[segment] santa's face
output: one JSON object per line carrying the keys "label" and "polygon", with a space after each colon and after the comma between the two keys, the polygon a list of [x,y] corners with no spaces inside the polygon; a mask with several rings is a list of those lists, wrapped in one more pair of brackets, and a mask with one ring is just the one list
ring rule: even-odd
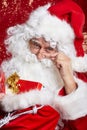
{"label": "santa's face", "polygon": [[83,34],[84,38],[83,47],[85,53],[87,54],[87,32],[86,32],[84,33]]}
{"label": "santa's face", "polygon": [[29,45],[31,53],[35,54],[38,60],[41,60],[45,58],[50,59],[51,56],[54,55],[57,51],[57,47],[55,46],[56,47],[51,47],[49,42],[45,41],[45,39],[43,38],[33,38],[29,40]]}

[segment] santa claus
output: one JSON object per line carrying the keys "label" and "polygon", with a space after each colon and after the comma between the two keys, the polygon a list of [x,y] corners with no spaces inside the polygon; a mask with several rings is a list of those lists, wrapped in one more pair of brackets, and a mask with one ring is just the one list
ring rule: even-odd
{"label": "santa claus", "polygon": [[[69,1],[62,1],[57,4],[52,6],[49,4],[45,6],[41,7],[37,9],[30,15],[29,20],[25,23],[21,25],[17,25],[13,27],[10,27],[7,31],[8,36],[5,42],[8,50],[13,56],[8,60],[3,62],[1,66],[5,74],[6,83],[5,88],[6,93],[1,97],[0,102],[1,107],[4,112],[8,113],[7,117],[2,115],[0,123],[2,130],[6,128],[14,130],[15,129],[21,129],[32,130],[36,129],[41,130],[45,129],[46,130],[51,129],[49,130],[54,130],[56,126],[60,115],[61,119],[64,120],[64,126],[61,128],[57,127],[57,129],[61,129],[65,130],[66,129],[71,130],[71,128],[76,129],[77,125],[66,126],[67,120],[71,120],[75,121],[79,118],[82,118],[84,121],[84,128],[86,129],[87,127],[85,123],[87,119],[86,120],[87,111],[86,106],[87,108],[87,100],[86,102],[87,94],[87,83],[82,81],[83,80],[78,79],[76,72],[83,72],[87,70],[87,68],[84,64],[87,59],[84,55],[82,45],[83,39],[82,30],[84,18],[84,14],[78,5],[73,2]],[[43,111],[47,112],[50,111],[52,116],[47,117],[46,115],[44,119]],[[29,125],[35,120],[38,120],[33,125]],[[78,130],[82,130],[82,126],[81,123]],[[31,114],[33,111],[37,116]],[[40,115],[41,114],[43,115],[41,118]],[[47,110],[47,105],[49,106]],[[36,105],[40,104],[41,106]],[[31,123],[30,118],[32,121]]]}

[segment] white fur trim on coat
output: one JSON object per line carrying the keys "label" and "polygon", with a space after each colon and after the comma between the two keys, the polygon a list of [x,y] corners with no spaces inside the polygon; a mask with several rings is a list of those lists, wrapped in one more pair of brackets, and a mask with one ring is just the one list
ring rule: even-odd
{"label": "white fur trim on coat", "polygon": [[18,110],[26,108],[37,104],[46,105],[50,104],[51,106],[53,103],[53,94],[45,88],[44,87],[41,91],[37,90],[33,90],[28,92],[23,93],[16,95],[18,94],[5,95],[5,96],[0,103],[1,103],[1,107],[2,106],[4,111],[9,112],[16,110]]}
{"label": "white fur trim on coat", "polygon": [[68,95],[64,96],[57,96],[57,94],[55,93],[53,93],[45,88],[44,87],[41,91],[37,90],[34,90],[24,93],[16,95],[6,95],[3,99],[1,103],[5,111],[9,112],[15,110],[26,108],[36,104],[46,105],[50,105],[51,106],[59,112],[61,116],[61,118],[66,119],[68,119],[73,120],[84,116],[87,115],[87,84],[80,80],[76,79],[76,83],[77,81],[78,86],[77,90]]}
{"label": "white fur trim on coat", "polygon": [[72,59],[72,67],[74,71],[79,72],[87,72],[87,54],[85,54],[84,57],[76,57]]}
{"label": "white fur trim on coat", "polygon": [[62,118],[65,119],[70,120],[68,119],[72,120],[82,117],[86,115],[87,115],[87,83],[85,83],[82,81],[78,79],[75,79],[78,85],[78,88],[70,94],[65,96],[61,96],[57,98],[56,97],[54,102],[56,106],[54,107],[58,110],[59,110],[60,113]]}

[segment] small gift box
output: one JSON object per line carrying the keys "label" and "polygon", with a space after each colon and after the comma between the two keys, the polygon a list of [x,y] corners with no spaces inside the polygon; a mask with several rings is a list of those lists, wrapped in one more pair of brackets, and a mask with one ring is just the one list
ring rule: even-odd
{"label": "small gift box", "polygon": [[7,78],[6,82],[8,86],[8,90],[9,88],[13,94],[14,93],[18,94],[24,92],[26,92],[32,89],[38,89],[39,90],[43,87],[41,83],[27,80],[20,79],[19,75],[15,72],[16,73],[14,73]]}

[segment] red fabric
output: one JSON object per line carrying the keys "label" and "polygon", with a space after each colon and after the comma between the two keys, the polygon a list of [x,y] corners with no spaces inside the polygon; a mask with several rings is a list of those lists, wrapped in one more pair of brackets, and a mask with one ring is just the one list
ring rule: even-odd
{"label": "red fabric", "polygon": [[85,32],[86,31],[87,33],[87,0],[74,0],[82,9],[84,11],[85,17],[85,23],[83,31]]}
{"label": "red fabric", "polygon": [[[19,129],[24,130],[55,130],[55,128],[57,124],[60,117],[59,113],[57,113],[54,109],[49,106],[44,106],[44,107],[39,110],[38,110],[37,114],[26,114],[19,117],[14,120],[10,121],[11,122],[7,124],[2,127],[1,130],[21,130]],[[76,120],[63,120],[64,125],[65,126],[61,129],[61,126],[59,130],[85,130],[87,129],[87,123],[86,125],[87,120],[87,116],[80,118]],[[24,87],[24,90],[29,84],[28,89],[29,91],[30,87],[31,85],[31,88],[35,88],[36,85],[36,89],[38,84],[37,82],[33,82],[21,80],[19,81],[22,86],[20,87],[22,87],[21,91]],[[59,93],[59,95],[64,96],[66,95],[65,90],[66,89],[62,88]],[[25,111],[33,109],[31,108],[33,107],[25,109],[18,111],[16,111],[16,113],[20,113]],[[5,116],[5,113],[1,113],[0,115],[0,119],[1,118]],[[26,83],[26,87],[25,85]]]}
{"label": "red fabric", "polygon": [[51,14],[57,16],[58,18],[66,20],[72,27],[74,30],[76,36],[75,41],[74,43],[77,55],[78,56],[83,56],[84,54],[83,48],[82,47],[83,39],[83,35],[82,33],[85,20],[84,14],[82,10],[76,3],[72,1],[68,1],[64,0],[63,2],[59,2],[58,4],[51,6],[48,10]]}
{"label": "red fabric", "polygon": [[[87,116],[85,116],[80,118],[79,118],[75,120],[63,120],[64,126],[62,129],[60,127],[60,130],[83,130],[87,130]],[[66,95],[65,90],[66,89],[62,88],[59,93],[59,95],[64,96]],[[87,78],[86,77],[86,79],[87,79]]]}
{"label": "red fabric", "polygon": [[59,92],[58,95],[65,96],[66,94],[64,86]]}
{"label": "red fabric", "polygon": [[32,89],[36,89],[40,90],[42,88],[42,84],[38,82],[29,81],[25,80],[19,80],[17,84],[19,85],[19,93],[28,91]]}
{"label": "red fabric", "polygon": [[[49,106],[46,106],[41,109],[37,111],[39,112],[36,114],[26,114],[22,116],[21,116],[7,124],[0,129],[3,130],[55,130],[55,125],[56,127],[59,118],[59,114],[53,109]],[[30,108],[26,109],[29,110],[29,109]]]}
{"label": "red fabric", "polygon": [[63,129],[61,130],[87,130],[87,116],[80,118],[76,120],[73,120],[69,121],[71,120],[67,121],[64,121],[64,125],[65,124]]}
{"label": "red fabric", "polygon": [[2,70],[1,68],[0,71],[0,93],[5,93],[5,76],[3,71]]}
{"label": "red fabric", "polygon": [[[37,114],[26,114],[19,117],[7,124],[0,129],[2,130],[54,130],[57,124],[60,117],[59,113],[52,108],[53,107],[48,106],[44,106],[44,107],[38,110]],[[19,80],[18,84],[20,84],[20,88],[18,89],[20,89],[19,93],[31,90],[32,89],[38,89],[40,90],[42,86],[42,84],[37,82],[23,80]],[[31,108],[33,107],[25,109],[18,111],[16,111],[16,113],[20,113],[25,111],[33,109]],[[0,114],[0,118],[5,116],[5,113],[1,113],[3,114]]]}
{"label": "red fabric", "polygon": [[86,82],[87,82],[87,72],[85,73],[80,73],[78,72],[77,74],[78,78]]}

